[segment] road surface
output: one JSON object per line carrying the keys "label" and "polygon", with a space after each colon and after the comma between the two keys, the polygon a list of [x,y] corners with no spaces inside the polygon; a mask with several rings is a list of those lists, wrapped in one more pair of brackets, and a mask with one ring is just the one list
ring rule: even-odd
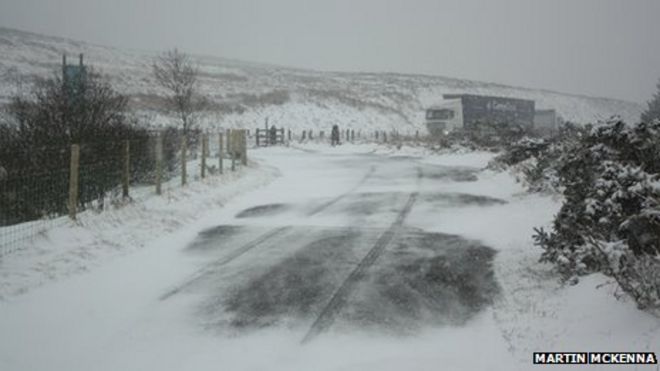
{"label": "road surface", "polygon": [[[505,204],[504,200],[479,194],[474,186],[479,174],[476,168],[434,165],[416,157],[379,155],[365,151],[326,150],[319,152],[290,149],[263,149],[250,153],[265,167],[276,169],[281,175],[269,185],[243,195],[180,232],[156,237],[154,244],[94,270],[35,290],[4,307],[0,328],[15,335],[3,337],[0,363],[10,369],[156,369],[161,370],[242,369],[399,369],[404,366],[419,369],[438,369],[437,361],[456,368],[491,365],[493,357],[508,360],[506,347],[488,311],[500,292],[492,267],[495,251],[477,241],[428,229],[453,214],[446,211],[468,208],[472,213]],[[478,350],[483,358],[470,356]]]}
{"label": "road surface", "polygon": [[370,154],[326,155],[304,153],[310,158],[306,168],[296,169],[308,174],[307,180],[284,181],[284,188],[263,190],[269,195],[237,211],[234,217],[202,231],[185,249],[186,253],[201,256],[209,262],[186,279],[165,292],[160,300],[175,300],[177,296],[192,292],[201,297],[199,312],[207,328],[239,334],[275,326],[284,326],[300,332],[301,341],[308,342],[328,331],[364,331],[411,335],[430,326],[461,325],[491,303],[499,291],[491,267],[494,251],[488,247],[453,235],[427,232],[406,221],[420,203],[425,209],[450,205],[454,207],[497,204],[505,201],[478,195],[436,191],[440,183],[476,181],[475,169],[427,165],[412,157],[386,157]]}

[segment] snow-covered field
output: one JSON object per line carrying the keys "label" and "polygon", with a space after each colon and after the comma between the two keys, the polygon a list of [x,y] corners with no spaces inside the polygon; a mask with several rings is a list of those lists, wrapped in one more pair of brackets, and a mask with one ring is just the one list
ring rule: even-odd
{"label": "snow-covered field", "polygon": [[[603,98],[596,98],[445,77],[386,73],[341,73],[304,70],[243,62],[207,56],[195,56],[201,72],[201,89],[217,106],[203,118],[203,126],[211,128],[226,127],[262,128],[266,117],[271,124],[289,128],[297,132],[303,129],[328,130],[334,124],[363,131],[380,130],[397,130],[402,133],[424,130],[424,108],[443,99],[441,94],[468,93],[532,99],[539,109],[555,109],[564,119],[579,123],[591,123],[617,115],[629,122],[637,121],[642,110],[641,104]],[[168,124],[168,119],[154,111],[154,97],[161,92],[151,77],[150,68],[156,53],[110,48],[77,41],[0,28],[0,105],[18,90],[15,81],[25,81],[25,77],[46,76],[59,69],[63,52],[68,55],[70,63],[77,63],[77,55],[84,52],[87,65],[110,77],[112,83],[118,91],[131,95],[133,104],[146,117],[145,121],[154,125]]]}
{"label": "snow-covered field", "polygon": [[[256,164],[233,176],[196,183],[185,189],[172,189],[169,198],[148,198],[146,202],[92,217],[99,222],[57,227],[36,241],[35,247],[0,261],[4,300],[0,301],[0,369],[5,370],[513,370],[530,370],[533,351],[657,351],[660,347],[660,320],[637,310],[631,301],[614,299],[613,286],[604,276],[594,275],[571,287],[562,287],[548,265],[537,263],[539,252],[531,240],[532,227],[548,225],[561,202],[551,197],[526,194],[510,175],[483,170],[494,154],[482,152],[434,154],[420,148],[348,144],[333,148],[320,144],[299,144],[295,147],[259,149],[250,153]],[[426,306],[411,301],[403,331],[396,326],[400,317],[374,323],[371,319],[398,307],[372,288],[397,282],[396,275],[379,282],[377,274],[423,251],[405,243],[407,236],[422,233],[494,249],[492,269],[498,288],[490,303],[460,321],[427,323]],[[333,291],[357,262],[351,255],[333,255],[346,246],[321,246],[321,259],[313,255],[315,242],[345,237],[356,244],[354,253],[365,253],[360,244],[393,230],[393,237],[380,256],[353,284],[330,327],[307,343],[300,343],[318,310],[314,303],[300,311],[296,303],[287,303],[287,288],[308,287],[309,281],[322,280],[318,291]],[[239,295],[238,309],[251,303],[281,305],[243,313],[242,321],[264,326],[231,326],[232,310],[226,300]],[[260,246],[243,244],[270,230],[282,231]],[[365,318],[355,316],[358,308],[369,308]],[[407,214],[401,211],[406,198],[411,206]],[[306,295],[293,297],[303,302],[312,292]],[[278,280],[286,278],[287,285],[279,286]]]}

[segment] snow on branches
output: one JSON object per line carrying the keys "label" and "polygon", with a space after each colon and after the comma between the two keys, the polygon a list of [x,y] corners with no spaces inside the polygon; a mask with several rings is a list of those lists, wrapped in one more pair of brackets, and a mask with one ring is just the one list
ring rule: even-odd
{"label": "snow on branches", "polygon": [[[499,161],[509,164],[534,164],[523,171],[531,192],[548,188],[560,191],[564,197],[562,208],[556,217],[551,231],[536,229],[535,243],[543,249],[541,261],[553,263],[566,281],[576,283],[579,276],[599,271],[614,278],[622,289],[632,297],[641,308],[660,312],[660,121],[630,125],[617,120],[585,129],[575,136],[565,136],[543,144],[528,141],[516,143]],[[558,184],[547,185],[550,179]]]}

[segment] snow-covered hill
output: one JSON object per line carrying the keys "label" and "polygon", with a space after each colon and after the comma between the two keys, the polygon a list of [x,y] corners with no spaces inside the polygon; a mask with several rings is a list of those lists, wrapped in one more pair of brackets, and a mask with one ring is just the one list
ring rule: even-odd
{"label": "snow-covered hill", "polygon": [[[535,100],[537,108],[555,108],[565,120],[583,123],[592,122],[618,115],[627,121],[637,121],[642,110],[639,104],[611,99],[589,97],[436,76],[394,74],[390,73],[346,73],[313,71],[237,61],[208,56],[194,56],[202,74],[202,88],[216,104],[212,113],[205,118],[204,125],[211,127],[261,127],[268,116],[270,123],[296,129],[326,129],[333,124],[359,129],[396,129],[402,132],[423,129],[423,112],[425,107],[442,99],[442,93],[472,93],[531,99]],[[4,103],[16,88],[15,82],[31,76],[44,76],[59,69],[63,52],[67,54],[71,62],[77,63],[77,55],[84,52],[86,64],[109,76],[115,88],[130,95],[136,108],[151,115],[153,121],[159,125],[168,120],[155,112],[154,98],[159,92],[150,74],[150,65],[156,53],[112,48],[71,40],[8,29],[0,27],[0,103]]]}

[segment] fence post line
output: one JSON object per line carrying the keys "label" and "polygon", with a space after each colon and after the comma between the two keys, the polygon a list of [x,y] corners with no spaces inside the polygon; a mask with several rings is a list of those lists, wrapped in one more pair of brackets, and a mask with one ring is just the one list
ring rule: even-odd
{"label": "fence post line", "polygon": [[258,148],[260,144],[259,139],[259,129],[256,129],[256,145]]}
{"label": "fence post line", "polygon": [[80,150],[80,146],[77,144],[73,144],[71,147],[70,172],[69,179],[69,202],[68,206],[69,210],[69,216],[71,220],[76,220],[77,208],[78,201],[79,179],[79,170]]}
{"label": "fence post line", "polygon": [[187,137],[185,134],[182,138],[181,147],[181,185],[185,186],[187,182],[187,173],[186,175],[187,169],[186,170],[187,160]]}
{"label": "fence post line", "polygon": [[122,194],[123,198],[129,198],[130,169],[130,140],[125,140],[123,144],[123,157],[122,180]]}
{"label": "fence post line", "polygon": [[162,192],[162,172],[163,150],[163,142],[162,133],[159,132],[156,138],[156,194],[161,196]]}
{"label": "fence post line", "polygon": [[222,174],[223,174],[223,155],[224,157],[223,150],[223,133],[219,133],[218,141],[219,147],[218,153],[219,159],[219,173]]}

